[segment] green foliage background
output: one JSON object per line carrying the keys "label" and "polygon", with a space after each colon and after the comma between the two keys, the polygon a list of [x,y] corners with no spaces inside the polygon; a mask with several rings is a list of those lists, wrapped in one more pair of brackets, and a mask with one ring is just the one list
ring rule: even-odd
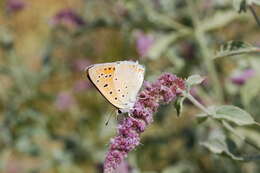
{"label": "green foliage background", "polygon": [[[260,122],[260,99],[259,95],[260,87],[260,61],[259,57],[260,29],[249,9],[239,14],[232,1],[228,0],[198,0],[194,1],[172,0],[78,0],[71,1],[63,0],[25,1],[26,5],[24,9],[16,12],[8,11],[6,5],[8,1],[0,0],[0,143],[0,172],[7,173],[66,173],[101,172],[101,168],[110,139],[116,132],[116,119],[114,115],[108,126],[104,126],[108,116],[115,111],[87,80],[82,67],[90,64],[124,60],[137,60],[146,67],[146,80],[151,81],[164,72],[170,72],[184,78],[196,73],[207,77],[207,83],[196,87],[196,97],[207,106],[227,104],[238,106],[250,112],[256,121]],[[155,121],[142,135],[142,144],[130,154],[127,160],[133,172],[138,173],[240,173],[244,172],[251,173],[260,172],[259,160],[260,156],[260,151],[225,130],[219,123],[209,120],[200,124],[196,115],[201,112],[186,100],[181,117],[177,117],[175,108],[173,104],[163,105],[155,116]],[[250,43],[256,50],[233,56],[225,56],[216,58],[220,45],[231,40],[235,40]],[[50,21],[60,10],[66,8],[72,9],[84,19],[86,26],[76,26],[65,22],[60,25],[53,25]],[[212,136],[219,137],[227,142],[229,150],[237,156],[246,156],[250,161],[246,162],[228,158],[226,153],[210,152],[205,145]],[[252,126],[238,127],[234,125],[234,129],[240,134],[246,136],[255,146],[260,146],[259,127]],[[154,42],[144,58],[139,55],[136,42],[140,31],[153,37]],[[240,72],[245,69],[253,69],[256,74],[242,85],[236,85],[230,80],[231,76]],[[66,101],[61,109],[58,105],[60,98]],[[251,7],[260,15],[260,9],[256,4]],[[237,5],[241,1],[233,1]],[[84,88],[79,88],[80,83]],[[218,145],[217,140],[214,144]]]}

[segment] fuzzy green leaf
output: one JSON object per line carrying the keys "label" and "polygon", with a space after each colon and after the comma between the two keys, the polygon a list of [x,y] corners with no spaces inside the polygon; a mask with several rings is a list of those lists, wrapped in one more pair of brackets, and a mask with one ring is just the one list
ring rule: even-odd
{"label": "fuzzy green leaf", "polygon": [[241,126],[244,125],[251,125],[256,123],[250,114],[238,107],[230,105],[225,105],[223,106],[219,106],[215,107],[215,114],[212,115],[212,117],[218,119],[223,120],[223,119]]}
{"label": "fuzzy green leaf", "polygon": [[183,102],[185,99],[185,97],[179,97],[175,102],[175,107],[177,114],[178,117],[181,115],[183,107]]}
{"label": "fuzzy green leaf", "polygon": [[193,85],[197,85],[202,83],[203,82],[205,78],[204,78],[199,75],[192,75],[191,77],[190,75],[186,81],[186,84],[190,87]]}
{"label": "fuzzy green leaf", "polygon": [[[235,155],[235,148],[236,148],[235,144],[231,140],[227,138],[223,132],[219,130],[216,130],[211,133],[209,138],[208,140],[201,143],[201,145],[202,145],[208,149],[212,152],[216,154],[219,154],[227,156],[232,159],[235,160],[240,160],[240,161],[244,160],[244,158],[239,156],[238,157],[236,153]],[[232,148],[231,146],[232,144]]]}

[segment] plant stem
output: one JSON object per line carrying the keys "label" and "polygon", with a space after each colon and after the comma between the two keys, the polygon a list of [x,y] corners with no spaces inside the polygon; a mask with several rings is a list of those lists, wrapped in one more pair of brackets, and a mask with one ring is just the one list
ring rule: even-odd
{"label": "plant stem", "polygon": [[209,115],[211,115],[210,111],[203,105],[196,100],[190,93],[183,93],[184,97],[188,98],[192,103],[204,112]]}
{"label": "plant stem", "polygon": [[242,140],[246,142],[244,143],[246,143],[252,146],[258,150],[260,150],[260,147],[255,144],[256,143],[251,142],[251,140],[247,138],[236,132],[234,128],[228,123],[226,121],[222,120],[222,123],[225,128],[229,131],[231,132],[236,136]]}
{"label": "plant stem", "polygon": [[251,48],[246,48],[238,50],[232,51],[230,51],[226,53],[221,53],[217,55],[213,58],[214,60],[219,58],[223,58],[224,57],[237,55],[251,53],[260,53],[260,48],[256,47],[249,47]]}
{"label": "plant stem", "polygon": [[249,6],[248,6],[250,11],[254,17],[256,21],[256,22],[258,25],[259,27],[260,25],[260,21],[254,9],[250,4]]}
{"label": "plant stem", "polygon": [[[236,129],[232,129],[234,128],[228,124],[225,120],[222,120],[222,124],[228,131],[232,133],[236,136],[238,137],[246,143],[250,145],[255,148],[255,149],[260,150],[260,147],[258,146],[253,142],[249,139],[244,136],[241,135],[234,130]],[[204,112],[210,117],[214,119],[212,116],[213,116],[213,113],[212,113],[203,105],[196,100],[190,93],[184,92],[183,91],[183,96],[189,99],[193,104]]]}
{"label": "plant stem", "polygon": [[212,81],[212,85],[214,92],[215,96],[217,97],[218,101],[222,102],[224,100],[222,88],[221,89],[220,83],[218,79],[216,69],[214,63],[210,57],[212,56],[210,51],[207,45],[208,45],[206,37],[205,32],[200,26],[201,25],[200,22],[198,14],[197,16],[198,11],[194,10],[196,9],[196,5],[194,1],[192,0],[186,0],[187,4],[188,4],[188,8],[190,12],[190,16],[191,16],[194,27],[195,38],[197,41],[199,45],[201,51],[202,57],[208,72],[210,77]]}

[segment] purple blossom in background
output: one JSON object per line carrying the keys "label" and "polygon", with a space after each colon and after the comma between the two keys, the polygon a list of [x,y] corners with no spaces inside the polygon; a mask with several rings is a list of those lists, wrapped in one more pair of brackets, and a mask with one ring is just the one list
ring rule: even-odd
{"label": "purple blossom in background", "polygon": [[24,9],[26,5],[24,1],[22,0],[7,0],[6,3],[7,3],[6,6],[8,12],[16,12],[20,11]]}
{"label": "purple blossom in background", "polygon": [[247,69],[245,70],[241,73],[232,77],[231,78],[232,83],[239,85],[243,85],[247,80],[254,76],[256,72],[254,71],[256,70],[251,69]]}
{"label": "purple blossom in background", "polygon": [[140,143],[140,134],[145,130],[147,126],[153,122],[153,113],[155,113],[160,104],[166,104],[176,99],[176,98],[185,88],[185,83],[183,79],[179,78],[174,75],[169,73],[165,73],[154,82],[152,83],[146,82],[144,90],[140,92],[137,100],[133,108],[129,113],[130,113],[132,117],[127,117],[120,122],[117,128],[118,134],[117,136],[111,139],[110,144],[109,150],[106,156],[104,164],[104,173],[112,173],[122,162],[126,158],[128,153],[138,146]]}
{"label": "purple blossom in background", "polygon": [[61,111],[63,111],[69,109],[75,102],[75,100],[73,96],[70,92],[66,91],[62,91],[64,92],[60,92],[57,97],[55,103],[56,108]]}
{"label": "purple blossom in background", "polygon": [[75,82],[74,86],[74,90],[77,92],[81,92],[92,87],[91,83],[89,81],[83,80],[79,80]]}
{"label": "purple blossom in background", "polygon": [[186,41],[184,43],[183,41],[180,45],[180,53],[181,57],[183,57],[188,60],[194,59],[196,55],[196,48],[194,44],[195,43],[193,43]]}
{"label": "purple blossom in background", "polygon": [[77,71],[82,72],[85,68],[91,64],[91,62],[89,60],[85,59],[78,59],[73,62],[73,67],[75,71]]}
{"label": "purple blossom in background", "polygon": [[148,56],[147,55],[147,54],[149,50],[154,43],[154,39],[152,35],[145,34],[142,32],[137,32],[136,35],[136,47],[138,54],[142,57]]}
{"label": "purple blossom in background", "polygon": [[72,9],[66,8],[68,9],[63,9],[61,10],[52,18],[51,23],[55,25],[64,23],[69,24],[71,24],[75,26],[81,26],[85,24],[85,23],[81,16],[80,16]]}

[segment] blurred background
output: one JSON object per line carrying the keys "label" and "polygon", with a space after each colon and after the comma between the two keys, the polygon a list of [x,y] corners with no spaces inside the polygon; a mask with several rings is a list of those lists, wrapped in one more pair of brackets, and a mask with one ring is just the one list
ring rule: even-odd
{"label": "blurred background", "polygon": [[[110,114],[115,114],[115,110],[97,91],[87,79],[83,69],[90,64],[126,60],[137,60],[146,67],[145,81],[153,81],[164,72],[171,72],[184,79],[193,74],[199,74],[207,78],[202,85],[192,89],[192,94],[202,103],[207,106],[215,104],[233,104],[247,110],[259,123],[260,119],[260,95],[260,61],[259,54],[244,54],[232,57],[214,58],[221,45],[231,40],[243,41],[255,46],[260,46],[260,28],[249,9],[242,10],[231,0],[196,0],[192,1],[174,0],[48,0],[41,1],[30,0],[0,0],[0,173],[100,173],[110,139],[116,134],[116,116],[113,116],[106,127],[105,122]],[[234,161],[229,158],[212,153],[199,143],[212,135],[226,132],[215,123],[208,121],[201,124],[197,121],[195,115],[201,112],[190,103],[186,101],[182,115],[178,118],[173,104],[163,105],[155,116],[155,121],[142,135],[141,145],[131,153],[118,172],[123,173],[240,173],[260,173],[259,161],[247,162]],[[252,154],[257,153],[255,149],[230,134],[238,154]],[[259,129],[241,127],[239,132],[251,137],[254,142],[260,145]],[[252,5],[256,13],[260,15],[260,6]]]}

